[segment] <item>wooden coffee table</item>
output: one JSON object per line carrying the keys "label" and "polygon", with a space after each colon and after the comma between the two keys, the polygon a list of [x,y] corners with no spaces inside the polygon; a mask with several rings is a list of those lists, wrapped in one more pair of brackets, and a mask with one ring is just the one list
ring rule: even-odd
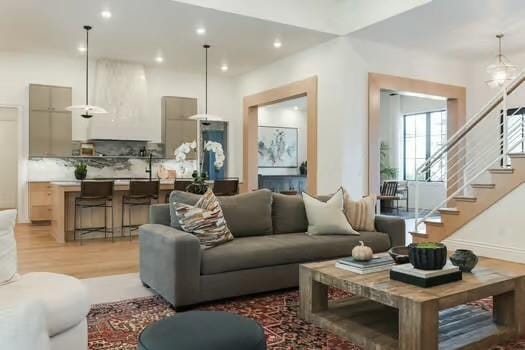
{"label": "wooden coffee table", "polygon": [[[366,349],[382,350],[387,349],[420,350],[447,349],[487,349],[491,346],[521,336],[525,334],[525,265],[492,259],[482,258],[472,273],[463,273],[463,280],[435,287],[425,289],[389,279],[389,272],[360,275],[335,267],[335,261],[305,264],[300,266],[300,318],[345,338]],[[493,312],[464,304],[493,295]],[[342,300],[328,301],[328,286],[348,292],[355,296]]]}

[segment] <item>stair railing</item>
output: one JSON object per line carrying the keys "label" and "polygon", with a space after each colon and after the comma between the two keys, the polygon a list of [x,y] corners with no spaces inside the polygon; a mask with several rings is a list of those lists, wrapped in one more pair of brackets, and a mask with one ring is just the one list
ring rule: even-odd
{"label": "stair railing", "polygon": [[[473,183],[484,176],[489,169],[502,166],[506,167],[508,163],[508,155],[519,145],[525,142],[524,125],[516,124],[509,128],[508,120],[519,112],[519,107],[510,115],[506,115],[508,99],[522,84],[525,80],[525,69],[517,77],[505,86],[477,113],[472,117],[458,130],[435,152],[415,170],[415,232],[419,232],[420,225],[438,212],[440,208],[445,207],[456,197],[463,195],[468,195],[468,190]],[[442,173],[443,169],[447,169],[443,180],[446,184],[446,199],[422,216],[420,206],[421,184],[431,180]]]}

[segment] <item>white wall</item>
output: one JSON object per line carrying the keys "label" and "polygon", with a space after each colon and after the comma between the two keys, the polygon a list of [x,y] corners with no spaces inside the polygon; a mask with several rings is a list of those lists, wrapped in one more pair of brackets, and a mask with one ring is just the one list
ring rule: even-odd
{"label": "white wall", "polygon": [[[294,110],[291,105],[288,105],[290,101],[287,101],[287,106],[277,107],[275,105],[265,106],[258,109],[258,122],[259,126],[270,126],[296,128],[298,129],[298,166],[306,160],[307,130],[307,116],[305,110]],[[264,175],[295,175],[299,174],[298,167],[296,168],[259,168],[258,173]]]}
{"label": "white wall", "polygon": [[[350,37],[340,37],[316,47],[299,53],[239,77],[237,81],[236,104],[234,123],[242,131],[242,97],[312,76],[318,76],[318,106],[319,128],[318,132],[319,192],[326,193],[333,191],[341,184],[347,188],[353,196],[359,196],[367,192],[368,174],[368,72],[389,74],[465,86],[467,81],[466,65],[455,61],[449,61],[425,54],[354,39]],[[242,136],[240,132],[233,142],[234,152],[232,166],[240,175],[242,168]]]}
{"label": "white wall", "polygon": [[525,263],[525,235],[523,235],[523,227],[525,227],[525,217],[523,214],[523,198],[525,198],[525,184],[523,184],[503,198],[459,230],[445,241],[445,243],[449,249],[469,249],[474,250],[476,254],[489,257],[508,260]]}

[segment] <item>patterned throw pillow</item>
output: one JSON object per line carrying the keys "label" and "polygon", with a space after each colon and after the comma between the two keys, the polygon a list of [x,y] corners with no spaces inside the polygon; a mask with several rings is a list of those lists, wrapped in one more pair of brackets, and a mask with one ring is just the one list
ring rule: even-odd
{"label": "patterned throw pillow", "polygon": [[195,206],[179,203],[174,203],[177,218],[183,230],[187,232],[195,234],[199,239],[203,249],[208,249],[227,242],[233,240],[234,238],[229,229],[224,218],[222,210],[218,201],[213,192],[209,189],[199,200]]}

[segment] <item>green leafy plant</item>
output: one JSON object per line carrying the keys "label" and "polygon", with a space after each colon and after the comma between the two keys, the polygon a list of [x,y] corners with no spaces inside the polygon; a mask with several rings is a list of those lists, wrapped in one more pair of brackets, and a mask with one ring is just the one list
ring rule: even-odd
{"label": "green leafy plant", "polygon": [[416,247],[422,249],[440,249],[444,247],[444,246],[442,243],[428,242],[417,243]]}
{"label": "green leafy plant", "polygon": [[307,175],[307,161],[303,161],[300,165],[299,170],[300,170],[300,174],[303,175]]}
{"label": "green leafy plant", "polygon": [[75,172],[74,170],[75,178],[78,180],[84,180],[87,176],[87,165],[85,162],[81,161],[75,165]]}
{"label": "green leafy plant", "polygon": [[195,170],[192,174],[193,182],[187,186],[186,191],[192,193],[201,195],[207,192],[208,186],[206,183],[208,176],[206,172],[199,172]]}
{"label": "green leafy plant", "polygon": [[381,142],[380,149],[380,174],[382,179],[384,180],[388,180],[397,178],[398,173],[398,169],[393,167],[389,167],[388,151],[390,150],[390,146],[384,142]]}

